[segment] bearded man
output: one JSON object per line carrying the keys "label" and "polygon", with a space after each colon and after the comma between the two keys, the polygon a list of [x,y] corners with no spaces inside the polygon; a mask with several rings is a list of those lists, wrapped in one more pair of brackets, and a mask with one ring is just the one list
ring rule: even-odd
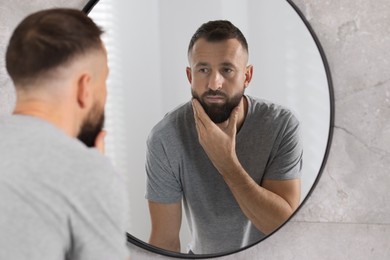
{"label": "bearded man", "polygon": [[194,34],[189,44],[188,53],[189,66],[186,70],[192,93],[193,99],[170,112],[152,129],[147,142],[147,159],[146,163],[147,179],[146,197],[148,201],[152,225],[149,243],[153,245],[167,250],[179,252],[181,247],[179,236],[183,203],[192,237],[192,241],[187,248],[189,254],[209,254],[233,251],[257,242],[273,231],[286,221],[298,207],[300,199],[300,173],[302,161],[302,148],[299,136],[299,122],[287,108],[244,94],[252,78],[253,66],[248,64],[248,44],[240,30],[228,21],[217,20],[203,24]]}
{"label": "bearded man", "polygon": [[12,115],[0,117],[0,246],[0,259],[127,259],[129,253],[126,247],[127,197],[124,180],[114,169],[110,161],[102,154],[104,133],[102,129],[104,121],[104,107],[106,99],[106,82],[108,71],[106,50],[101,40],[102,30],[85,14],[78,10],[68,9],[50,9],[37,12],[28,16],[17,26],[12,35],[6,53],[6,68],[16,88],[17,101]]}

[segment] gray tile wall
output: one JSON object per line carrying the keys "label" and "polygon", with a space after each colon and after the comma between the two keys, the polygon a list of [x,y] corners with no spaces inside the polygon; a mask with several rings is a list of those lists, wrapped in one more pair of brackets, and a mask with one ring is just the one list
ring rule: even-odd
{"label": "gray tile wall", "polygon": [[[309,0],[294,0],[293,2],[300,8],[312,26],[321,42],[328,59],[334,83],[336,114],[333,142],[328,162],[317,186],[312,195],[295,217],[280,230],[261,243],[244,251],[220,259],[356,259],[390,259],[390,168],[390,0],[335,0],[331,1]],[[13,90],[4,68],[4,51],[9,35],[15,26],[26,14],[36,10],[57,6],[64,6],[82,8],[87,0],[39,0],[26,2],[21,0],[0,0],[0,114],[5,114],[11,111],[14,100]],[[131,245],[132,259],[167,259]]]}

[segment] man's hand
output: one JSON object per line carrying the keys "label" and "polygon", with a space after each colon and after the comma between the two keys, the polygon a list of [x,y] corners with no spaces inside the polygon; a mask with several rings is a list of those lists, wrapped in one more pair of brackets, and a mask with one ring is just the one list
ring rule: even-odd
{"label": "man's hand", "polygon": [[228,122],[218,125],[211,121],[197,100],[192,100],[195,120],[199,141],[208,156],[225,181],[246,217],[264,234],[268,234],[274,230],[290,217],[299,204],[300,192],[300,183],[299,179],[287,180],[264,180],[262,186],[254,181],[245,170],[240,163],[237,157],[235,149],[238,115],[240,106],[236,107],[231,114]]}
{"label": "man's hand", "polygon": [[236,143],[236,138],[238,115],[239,106],[233,110],[227,123],[223,123],[220,125],[215,124],[208,116],[197,99],[193,99],[192,102],[196,127],[199,141],[209,158],[217,169],[222,175],[231,168],[232,163],[239,163],[237,158],[235,149]]}
{"label": "man's hand", "polygon": [[97,136],[95,140],[94,147],[103,154],[104,154],[105,150],[104,139],[107,133],[105,130],[102,130]]}

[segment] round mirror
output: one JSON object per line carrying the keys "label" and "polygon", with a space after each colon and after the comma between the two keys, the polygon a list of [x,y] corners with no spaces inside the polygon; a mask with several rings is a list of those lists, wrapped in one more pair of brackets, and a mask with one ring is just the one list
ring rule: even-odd
{"label": "round mirror", "polygon": [[[176,253],[148,245],[151,228],[151,223],[147,200],[145,199],[146,181],[145,161],[146,153],[146,140],[152,128],[170,111],[191,99],[191,89],[186,74],[188,44],[193,34],[203,23],[214,20],[229,20],[243,32],[249,45],[249,64],[253,65],[253,78],[245,93],[289,108],[300,123],[303,158],[301,172],[301,185],[300,206],[305,201],[317,182],[327,157],[332,134],[333,118],[333,101],[331,79],[327,63],[321,47],[309,24],[291,1],[279,0],[200,0],[194,1],[172,0],[106,0],[102,1],[90,1],[84,9],[106,32],[103,38],[108,52],[110,72],[107,84],[108,88],[108,98],[106,108],[106,154],[111,158],[118,170],[125,174],[128,179],[130,207],[130,221],[128,227],[129,241],[137,245],[160,254],[184,258],[200,258],[224,255],[241,250],[260,242],[263,238],[232,248],[226,249],[222,246],[206,253],[191,255],[187,246],[192,240],[192,234],[183,210],[183,217],[180,231],[181,253]],[[225,241],[217,241],[222,245]]]}

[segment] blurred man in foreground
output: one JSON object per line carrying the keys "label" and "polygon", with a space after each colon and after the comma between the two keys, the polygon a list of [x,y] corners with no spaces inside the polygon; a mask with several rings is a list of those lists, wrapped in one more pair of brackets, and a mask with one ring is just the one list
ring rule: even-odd
{"label": "blurred man in foreground", "polygon": [[100,37],[103,31],[81,11],[69,9],[52,9],[37,12],[28,16],[17,26],[10,40],[6,54],[6,64],[7,70],[16,88],[17,100],[13,115],[0,117],[0,246],[0,259],[126,259],[128,255],[126,244],[125,227],[127,219],[127,205],[124,179],[115,171],[107,158],[102,155],[104,133],[102,129],[104,121],[104,107],[106,99],[106,82],[108,71],[106,51]]}

